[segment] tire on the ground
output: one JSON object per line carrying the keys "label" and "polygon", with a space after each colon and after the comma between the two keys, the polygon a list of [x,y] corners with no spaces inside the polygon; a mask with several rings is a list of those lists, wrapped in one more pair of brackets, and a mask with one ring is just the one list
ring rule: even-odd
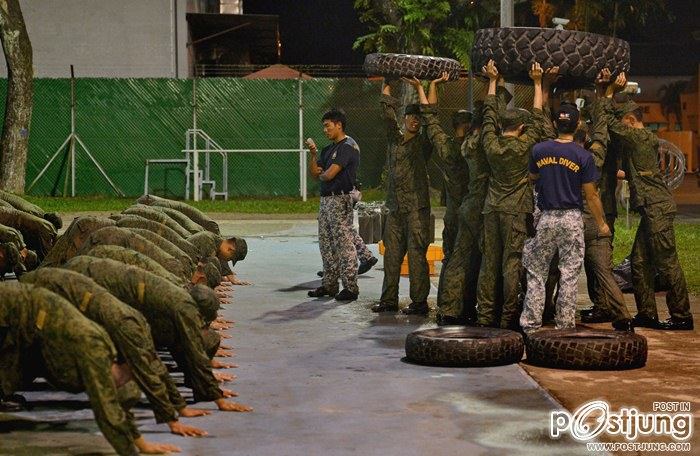
{"label": "tire on the ground", "polygon": [[383,53],[374,53],[366,56],[363,68],[368,75],[381,75],[389,78],[412,77],[425,80],[430,80],[439,78],[443,72],[449,73],[449,80],[458,80],[461,69],[460,63],[453,59],[447,58],[418,55]]}
{"label": "tire on the ground", "polygon": [[577,329],[570,330],[548,330],[538,331],[526,337],[526,343],[527,362],[534,365],[546,367],[581,370],[621,370],[639,368],[645,365],[647,358],[647,343],[646,338],[638,334],[620,331]]}
{"label": "tire on the ground", "polygon": [[590,86],[602,68],[608,68],[614,76],[620,73],[629,71],[630,63],[630,45],[625,41],[617,38],[580,31],[522,27],[508,27],[477,30],[472,51],[472,66],[477,73],[490,59],[494,60],[499,71],[508,82],[531,84],[528,71],[534,61],[539,62],[544,69],[559,65],[560,79],[556,82],[559,87],[574,88]]}
{"label": "tire on the ground", "polygon": [[474,367],[495,366],[516,363],[522,359],[524,351],[524,343],[521,335],[514,331],[495,328],[467,327],[459,326],[446,326],[437,328],[415,331],[407,336],[405,346],[407,360],[418,364],[451,367]]}

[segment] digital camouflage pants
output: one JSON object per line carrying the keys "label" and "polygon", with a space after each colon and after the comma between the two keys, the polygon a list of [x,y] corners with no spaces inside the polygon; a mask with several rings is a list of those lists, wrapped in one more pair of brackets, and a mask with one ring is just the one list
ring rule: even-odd
{"label": "digital camouflage pants", "polygon": [[558,253],[559,259],[558,268],[560,272],[559,289],[556,305],[555,323],[557,329],[574,328],[578,279],[584,258],[584,240],[583,221],[581,211],[577,209],[557,210],[543,211],[537,224],[535,237],[529,242],[523,257],[523,266],[527,273],[527,288],[523,311],[520,318],[520,325],[526,332],[535,330],[541,327],[545,300],[545,286],[553,256]]}
{"label": "digital camouflage pants", "polygon": [[357,281],[357,255],[353,225],[353,201],[351,195],[337,195],[321,197],[318,220],[319,244],[323,265],[324,274],[322,284],[325,289],[332,293],[338,291],[338,280],[340,279],[344,287],[354,294],[359,292]]}

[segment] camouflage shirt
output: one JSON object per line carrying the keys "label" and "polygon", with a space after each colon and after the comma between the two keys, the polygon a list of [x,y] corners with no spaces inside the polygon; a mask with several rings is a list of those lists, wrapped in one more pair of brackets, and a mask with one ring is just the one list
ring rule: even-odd
{"label": "camouflage shirt", "polygon": [[398,100],[392,96],[382,95],[381,102],[383,117],[387,132],[388,140],[387,165],[387,189],[386,206],[390,211],[401,212],[408,212],[430,207],[429,184],[428,177],[427,164],[433,149],[426,146],[426,139],[423,134],[417,135],[405,142],[399,125],[397,116]]}

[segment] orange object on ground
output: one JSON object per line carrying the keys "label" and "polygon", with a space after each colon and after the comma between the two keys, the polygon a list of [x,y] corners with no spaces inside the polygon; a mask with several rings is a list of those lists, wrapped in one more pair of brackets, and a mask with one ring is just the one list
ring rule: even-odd
{"label": "orange object on ground", "polygon": [[[428,262],[429,272],[430,275],[436,275],[436,271],[435,261],[441,261],[444,257],[443,251],[441,246],[436,244],[430,244],[426,253],[426,258]],[[400,274],[406,276],[409,274],[409,270],[408,259],[405,255],[402,264]],[[384,256],[385,248],[382,240],[378,244],[380,254]]]}

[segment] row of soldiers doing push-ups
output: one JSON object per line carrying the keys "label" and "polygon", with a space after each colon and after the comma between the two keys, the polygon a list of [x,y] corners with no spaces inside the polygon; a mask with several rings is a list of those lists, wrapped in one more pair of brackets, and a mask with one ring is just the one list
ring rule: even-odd
{"label": "row of soldiers doing push-ups", "polygon": [[191,388],[194,402],[213,401],[221,411],[247,412],[253,409],[226,399],[238,395],[218,385],[235,377],[211,369],[236,367],[213,358],[232,356],[217,330],[228,329],[229,322],[218,317],[219,306],[226,303],[231,284],[243,284],[228,266],[245,258],[248,244],[241,238],[221,238],[218,225],[196,209],[179,202],[149,196],[141,197],[138,204],[108,218],[86,216],[76,218],[60,238],[61,218],[4,191],[0,195],[0,273],[14,272],[20,280],[0,283],[0,400],[4,409],[18,406],[23,401],[16,394],[38,377],[46,378],[53,387],[74,393],[86,391],[100,430],[119,455],[180,451],[174,445],[149,443],[138,432],[130,409],[144,393],[152,407],[157,423],[167,423],[172,433],[188,436],[207,435],[203,430],[180,423],[177,417],[196,417],[210,413],[188,406],[155,349],[168,352],[184,375],[185,386]]}
{"label": "row of soldiers doing push-ups", "polygon": [[[391,85],[384,84],[381,105],[389,139],[387,204],[389,212],[383,239],[385,245],[384,278],[380,302],[373,307],[374,312],[397,311],[400,264],[408,253],[411,303],[402,312],[427,315],[430,284],[425,254],[428,246],[430,206],[427,165],[433,151],[440,158],[447,188],[447,207],[443,237],[444,260],[438,290],[438,325],[467,324],[533,331],[541,326],[546,288],[550,296],[558,279],[555,322],[559,330],[575,326],[576,285],[582,262],[588,279],[588,292],[594,307],[582,312],[583,322],[613,322],[614,329],[632,331],[634,326],[662,329],[693,329],[685,280],[676,255],[673,220],[676,211],[674,201],[662,178],[658,163],[658,139],[642,123],[642,110],[632,101],[616,104],[613,96],[627,85],[624,73],[613,79],[609,71],[603,69],[596,82],[596,94],[581,116],[575,104],[562,102],[552,120],[549,107],[550,88],[556,80],[558,68],[544,69],[535,63],[530,73],[535,89],[532,113],[522,109],[505,109],[511,95],[498,82],[502,80],[493,61],[482,69],[489,80],[488,94],[472,113],[461,110],[453,115],[454,136],[448,136],[439,123],[436,109],[438,85],[447,80],[447,74],[431,82],[427,97],[419,80],[406,80],[418,93],[420,105],[407,105],[401,126],[398,117],[398,100],[391,96]],[[617,211],[615,193],[618,177],[624,174],[630,183],[631,205],[642,216],[631,255],[633,285],[638,314],[632,319],[612,274],[612,232]],[[558,167],[568,168],[569,174],[558,172],[553,186],[549,170],[540,177],[540,163],[533,162],[533,149],[556,149],[567,143],[578,144],[581,162],[591,163],[585,180],[575,176],[583,164],[558,160]],[[543,213],[549,217],[551,209],[577,212],[573,226],[580,235],[571,237],[570,247],[562,245],[566,230],[553,235],[543,244],[546,223],[539,223]],[[660,322],[654,297],[654,277],[658,272],[668,286],[667,301],[671,318]],[[556,200],[567,204],[551,204],[552,194]],[[569,182],[580,182],[573,191]]]}

